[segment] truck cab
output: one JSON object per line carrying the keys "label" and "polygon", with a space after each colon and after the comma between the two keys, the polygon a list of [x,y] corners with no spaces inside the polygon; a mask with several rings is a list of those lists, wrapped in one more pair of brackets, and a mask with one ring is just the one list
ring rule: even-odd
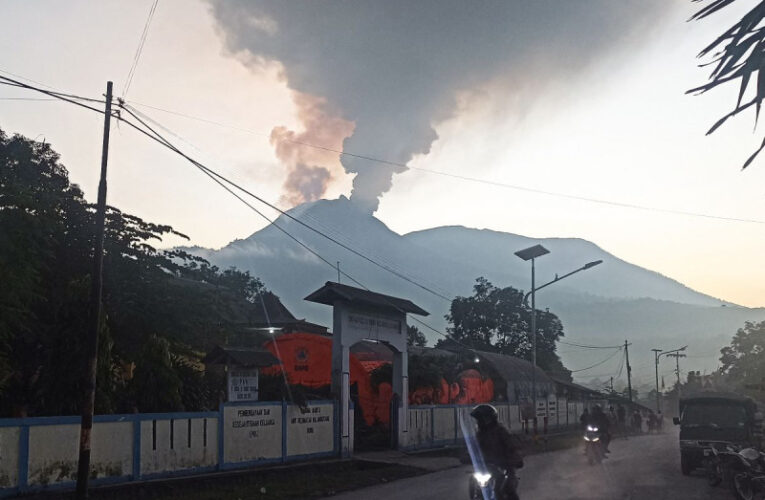
{"label": "truck cab", "polygon": [[728,443],[738,446],[759,446],[761,421],[755,402],[750,398],[734,393],[724,393],[708,392],[697,394],[681,399],[679,403],[679,416],[673,419],[674,423],[680,426],[680,437],[681,469],[683,474],[688,475],[693,469],[702,466],[704,457],[709,454],[710,446],[715,443]]}

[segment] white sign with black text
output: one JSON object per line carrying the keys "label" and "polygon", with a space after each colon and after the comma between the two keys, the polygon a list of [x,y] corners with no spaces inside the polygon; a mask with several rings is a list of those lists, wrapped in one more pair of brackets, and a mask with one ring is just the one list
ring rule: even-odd
{"label": "white sign with black text", "polygon": [[228,375],[228,402],[258,401],[258,369],[249,369],[229,368]]}

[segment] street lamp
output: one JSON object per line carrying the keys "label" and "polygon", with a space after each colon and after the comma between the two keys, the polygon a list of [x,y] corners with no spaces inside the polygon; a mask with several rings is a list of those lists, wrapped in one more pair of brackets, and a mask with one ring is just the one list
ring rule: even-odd
{"label": "street lamp", "polygon": [[[652,349],[655,355],[656,396],[656,407],[657,413],[661,411],[660,408],[660,400],[659,385],[658,370],[660,357],[663,355],[668,355],[682,351],[684,351],[688,347],[687,345],[680,348],[668,351],[664,351],[660,349]],[[678,393],[679,391],[679,382],[678,384]]]}
{"label": "street lamp", "polygon": [[576,273],[596,266],[603,262],[602,260],[592,261],[579,268],[560,277],[556,273],[556,278],[536,288],[535,281],[535,259],[551,252],[540,244],[515,252],[515,255],[525,261],[531,261],[531,290],[523,297],[523,304],[528,307],[527,301],[530,294],[531,296],[531,320],[532,342],[532,393],[535,429],[536,428],[537,402],[536,379],[537,356],[536,339],[537,341],[536,320],[535,295],[537,291],[559,281]]}

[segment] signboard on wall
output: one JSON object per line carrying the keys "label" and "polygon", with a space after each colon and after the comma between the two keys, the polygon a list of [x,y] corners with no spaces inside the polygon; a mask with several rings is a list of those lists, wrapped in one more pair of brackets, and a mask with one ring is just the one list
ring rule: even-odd
{"label": "signboard on wall", "polygon": [[261,459],[281,458],[282,454],[282,404],[271,405],[267,403],[255,406],[238,405],[234,406],[224,406],[223,436],[224,442],[224,462],[233,463]]}
{"label": "signboard on wall", "polygon": [[547,404],[547,416],[552,419],[553,418],[557,418],[557,400],[553,398],[549,398]]}
{"label": "signboard on wall", "polygon": [[547,416],[547,402],[543,400],[538,400],[537,402],[536,415],[538,418],[542,418]]}
{"label": "signboard on wall", "polygon": [[324,453],[334,451],[334,406],[331,402],[327,404],[312,404],[303,408],[294,405],[288,406],[286,427],[287,435],[286,439],[287,447],[287,454],[291,456],[308,455],[318,453]]}
{"label": "signboard on wall", "polygon": [[228,375],[228,402],[258,401],[258,369],[253,369],[229,368]]}
{"label": "signboard on wall", "polygon": [[379,314],[372,315],[354,311],[350,311],[346,314],[344,327],[347,333],[358,335],[363,338],[378,339],[382,336],[389,335],[401,336],[401,320],[397,318]]}

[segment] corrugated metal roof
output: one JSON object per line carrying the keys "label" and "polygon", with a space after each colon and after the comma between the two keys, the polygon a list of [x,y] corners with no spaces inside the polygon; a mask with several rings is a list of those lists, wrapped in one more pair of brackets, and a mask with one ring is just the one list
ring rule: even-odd
{"label": "corrugated metal roof", "polygon": [[[507,381],[518,382],[518,381],[527,382],[532,381],[534,370],[531,363],[525,360],[515,357],[501,354],[482,351],[474,351],[476,355],[480,358],[482,362],[486,362],[494,368],[498,375]],[[536,383],[541,384],[548,383],[552,384],[553,380],[542,370],[536,366]]]}
{"label": "corrugated metal roof", "polygon": [[406,313],[411,313],[425,316],[429,315],[429,313],[408,300],[390,296],[334,282],[327,282],[324,286],[307,296],[304,300],[328,305],[332,305],[337,301],[345,301],[358,306],[371,306],[387,310]]}
{"label": "corrugated metal roof", "polygon": [[266,367],[280,364],[280,361],[267,350],[247,348],[235,348],[217,346],[201,360],[204,364],[210,364],[236,365],[244,367]]}

